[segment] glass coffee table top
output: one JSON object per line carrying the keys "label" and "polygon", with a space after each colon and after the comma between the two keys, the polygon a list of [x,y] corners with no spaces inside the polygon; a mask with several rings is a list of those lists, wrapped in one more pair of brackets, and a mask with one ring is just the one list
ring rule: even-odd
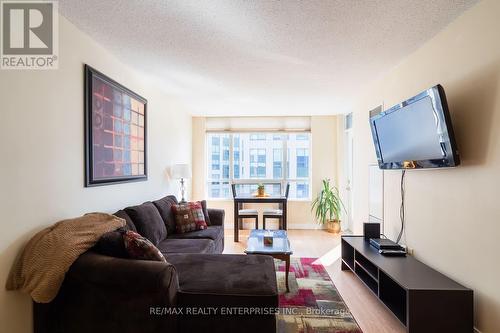
{"label": "glass coffee table top", "polygon": [[[291,249],[287,234],[285,230],[269,230],[255,229],[250,232],[247,244],[247,248],[244,253],[251,254],[280,254],[289,255],[293,253]],[[273,236],[273,245],[264,245],[264,236]]]}

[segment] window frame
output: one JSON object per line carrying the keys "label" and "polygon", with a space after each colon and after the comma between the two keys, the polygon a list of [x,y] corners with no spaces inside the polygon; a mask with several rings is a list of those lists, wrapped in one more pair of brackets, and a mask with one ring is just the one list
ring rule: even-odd
{"label": "window frame", "polygon": [[[267,184],[281,184],[282,190],[287,183],[296,183],[307,182],[309,186],[309,196],[305,198],[289,198],[288,201],[312,201],[312,135],[311,131],[256,131],[206,131],[205,136],[205,144],[206,148],[205,159],[205,195],[209,201],[232,201],[232,198],[218,197],[212,197],[209,188],[208,184],[212,182],[235,184],[264,183]],[[288,138],[281,139],[282,143],[282,157],[281,178],[250,178],[250,168],[248,171],[249,178],[234,178],[234,136],[241,134],[272,134],[271,140],[275,140],[275,135],[279,135],[283,137],[288,137],[289,134],[306,134],[309,136],[308,151],[308,173],[307,177],[289,177],[289,155]],[[217,181],[209,176],[209,164],[213,162],[207,160],[208,155],[209,135],[229,135],[229,178],[225,180],[222,176]],[[220,153],[222,157],[223,150],[222,145],[223,139],[221,136],[219,146]],[[274,157],[275,156],[271,156],[271,172],[273,171]],[[240,142],[239,151],[240,155],[243,154],[241,143]],[[218,167],[222,169],[224,160],[221,160]],[[274,148],[272,153],[274,155]]]}

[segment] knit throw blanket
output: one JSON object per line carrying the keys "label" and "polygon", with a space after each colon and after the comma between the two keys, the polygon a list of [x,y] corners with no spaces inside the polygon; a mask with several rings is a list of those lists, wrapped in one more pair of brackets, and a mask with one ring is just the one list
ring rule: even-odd
{"label": "knit throw blanket", "polygon": [[66,272],[78,257],[96,244],[99,239],[103,234],[125,226],[125,220],[105,213],[90,213],[78,218],[64,220],[44,229],[31,238],[14,264],[6,283],[6,290],[20,290],[31,295],[34,301],[41,303],[49,303],[56,297],[65,277]]}

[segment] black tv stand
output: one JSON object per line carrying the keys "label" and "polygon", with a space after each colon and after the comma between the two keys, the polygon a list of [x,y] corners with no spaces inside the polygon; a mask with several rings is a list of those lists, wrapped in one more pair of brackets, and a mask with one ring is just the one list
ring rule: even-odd
{"label": "black tv stand", "polygon": [[471,333],[473,329],[473,291],[461,285],[419,261],[412,256],[400,257],[389,257],[383,256],[361,236],[342,236],[341,246],[342,250],[342,270],[351,270],[406,327],[408,333],[434,333],[450,332],[459,333]]}

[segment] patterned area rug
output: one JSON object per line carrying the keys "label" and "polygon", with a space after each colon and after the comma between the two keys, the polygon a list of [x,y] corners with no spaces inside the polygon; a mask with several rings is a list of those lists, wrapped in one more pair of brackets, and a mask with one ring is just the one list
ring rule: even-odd
{"label": "patterned area rug", "polygon": [[278,333],[362,333],[362,332],[336,288],[322,264],[314,258],[291,258],[289,278],[289,292],[286,292],[285,279],[285,262],[275,260],[280,298],[280,313],[277,317]]}

